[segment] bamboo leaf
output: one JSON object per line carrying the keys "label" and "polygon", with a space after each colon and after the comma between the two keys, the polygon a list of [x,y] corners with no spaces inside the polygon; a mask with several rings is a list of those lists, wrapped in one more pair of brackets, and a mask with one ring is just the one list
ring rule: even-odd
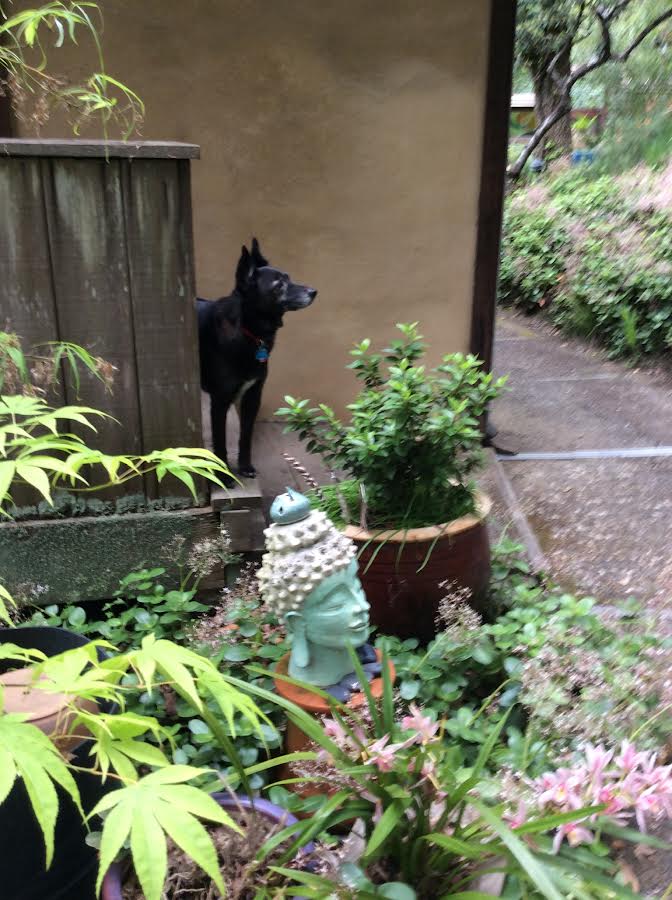
{"label": "bamboo leaf", "polygon": [[49,480],[44,471],[40,468],[18,462],[16,463],[16,474],[27,483],[35,488],[50,504],[52,503]]}

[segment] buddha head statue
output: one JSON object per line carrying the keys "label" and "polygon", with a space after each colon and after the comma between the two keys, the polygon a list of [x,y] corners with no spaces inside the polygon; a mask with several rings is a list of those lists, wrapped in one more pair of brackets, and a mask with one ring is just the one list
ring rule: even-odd
{"label": "buddha head statue", "polygon": [[306,497],[289,488],[286,493],[277,497],[271,508],[271,525],[265,530],[266,549],[258,575],[263,599],[276,613],[291,635],[292,647],[288,672],[293,678],[322,687],[334,686],[354,670],[348,647],[357,649],[366,643],[369,631],[369,606],[357,576],[356,547],[351,541],[339,532],[323,512],[312,510]]}

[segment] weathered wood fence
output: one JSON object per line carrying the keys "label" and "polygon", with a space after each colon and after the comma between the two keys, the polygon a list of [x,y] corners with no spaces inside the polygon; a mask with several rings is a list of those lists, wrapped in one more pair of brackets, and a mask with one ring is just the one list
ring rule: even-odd
{"label": "weathered wood fence", "polygon": [[[28,346],[60,339],[80,344],[118,367],[112,395],[98,382],[87,378],[78,397],[73,382],[65,380],[62,401],[84,402],[107,411],[119,421],[102,423],[96,444],[110,453],[141,453],[167,446],[197,446],[201,444],[201,410],[194,308],[195,288],[190,187],[190,160],[199,156],[199,147],[190,144],[19,140],[4,140],[0,142],[0,327],[17,332]],[[185,493],[174,481],[161,487],[157,495]],[[155,482],[147,479],[145,497],[157,497]],[[135,494],[144,487],[131,483],[126,490]]]}
{"label": "weathered wood fence", "polygon": [[[142,453],[168,446],[202,446],[190,187],[190,160],[199,156],[198,146],[172,143],[100,143],[81,141],[0,140],[0,328],[17,332],[28,347],[59,339],[79,344],[118,367],[112,395],[94,378],[83,379],[80,392],[66,377],[56,402],[81,403],[103,409],[119,421],[105,423],[92,443],[110,453]],[[162,550],[177,534],[188,545],[219,533],[220,519],[204,492],[200,507],[186,496],[186,488],[171,478],[159,487],[148,477],[144,485],[134,482],[71,510],[66,506],[58,518],[40,521],[42,510],[29,505],[14,523],[0,524],[0,579],[18,597],[43,603],[111,596],[120,577],[141,566],[163,564]]]}

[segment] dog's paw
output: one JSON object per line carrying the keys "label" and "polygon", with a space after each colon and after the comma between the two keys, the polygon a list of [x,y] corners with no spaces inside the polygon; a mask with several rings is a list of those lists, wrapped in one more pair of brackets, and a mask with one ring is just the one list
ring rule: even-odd
{"label": "dog's paw", "polygon": [[241,465],[239,468],[239,475],[244,478],[252,479],[257,477],[257,471],[254,466],[250,465],[245,466]]}
{"label": "dog's paw", "polygon": [[222,475],[221,480],[223,484],[226,488],[231,488],[236,485],[236,481],[233,475]]}

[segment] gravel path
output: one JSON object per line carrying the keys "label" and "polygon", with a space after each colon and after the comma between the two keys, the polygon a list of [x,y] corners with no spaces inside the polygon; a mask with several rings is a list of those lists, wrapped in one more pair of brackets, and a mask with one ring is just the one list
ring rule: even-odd
{"label": "gravel path", "polygon": [[[635,596],[672,617],[672,455],[622,459],[612,458],[519,461],[501,454],[499,458],[550,565],[551,574],[570,589],[588,593],[605,602],[617,597]],[[602,352],[558,335],[542,322],[505,311],[498,319],[494,366],[499,374],[510,373],[508,392],[493,405],[492,419],[499,431],[495,442],[500,449],[523,453],[672,447],[672,378],[662,369],[641,370],[605,359]]]}

